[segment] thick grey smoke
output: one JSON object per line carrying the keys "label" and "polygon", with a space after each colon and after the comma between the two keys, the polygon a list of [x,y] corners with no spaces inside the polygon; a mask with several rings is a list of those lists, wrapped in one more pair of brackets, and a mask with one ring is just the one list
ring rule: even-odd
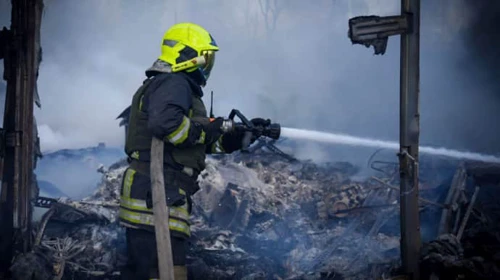
{"label": "thick grey smoke", "polygon": [[[386,56],[374,56],[372,51],[358,45],[352,46],[346,35],[348,17],[370,14],[387,15],[399,13],[399,0],[324,0],[312,1],[286,0],[266,1],[261,0],[175,1],[107,1],[89,0],[85,1],[46,1],[42,30],[44,57],[39,80],[42,108],[36,112],[44,150],[90,146],[102,141],[111,146],[122,146],[123,135],[115,118],[129,103],[134,92],[144,78],[144,71],[158,56],[162,33],[175,22],[192,21],[205,26],[213,35],[221,47],[213,74],[206,89],[205,101],[208,105],[209,91],[214,90],[216,115],[225,115],[233,108],[238,108],[248,115],[269,117],[287,126],[338,132],[387,140],[397,140],[399,125],[399,37],[390,38]],[[499,152],[496,143],[499,137],[491,131],[500,118],[497,111],[498,99],[492,79],[482,79],[491,69],[475,62],[476,50],[470,48],[469,27],[477,16],[467,4],[475,1],[422,1],[421,112],[422,144],[484,152]],[[265,16],[265,2],[278,4],[274,29],[272,10],[268,11],[266,25]],[[8,23],[5,0],[2,4],[0,23]]]}

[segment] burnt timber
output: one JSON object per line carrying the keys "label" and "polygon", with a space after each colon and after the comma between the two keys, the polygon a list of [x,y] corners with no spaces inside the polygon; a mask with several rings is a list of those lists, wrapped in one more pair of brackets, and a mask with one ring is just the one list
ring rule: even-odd
{"label": "burnt timber", "polygon": [[8,278],[8,272],[13,255],[17,252],[25,252],[31,249],[31,199],[37,195],[32,193],[33,187],[34,149],[34,120],[33,109],[39,63],[41,58],[40,29],[43,6],[43,0],[12,0],[12,16],[11,29],[2,29],[0,58],[3,58],[4,66],[4,78],[7,82],[7,88],[3,127],[1,135],[2,177],[2,186],[0,198],[0,221],[1,225],[0,236],[0,279]]}

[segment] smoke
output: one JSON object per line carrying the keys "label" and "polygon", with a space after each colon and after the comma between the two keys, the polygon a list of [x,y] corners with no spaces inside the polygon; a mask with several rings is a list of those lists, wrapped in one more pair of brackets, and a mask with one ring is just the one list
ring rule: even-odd
{"label": "smoke", "polygon": [[[232,108],[238,108],[249,117],[268,117],[284,126],[341,133],[390,141],[398,140],[399,132],[399,38],[391,36],[385,56],[374,56],[372,50],[351,43],[347,37],[347,19],[359,15],[391,15],[400,13],[399,0],[219,0],[205,1],[195,0],[173,1],[151,0],[143,1],[121,0],[52,1],[46,0],[42,26],[43,61],[41,66],[38,87],[43,107],[35,111],[43,151],[94,146],[100,142],[116,147],[123,145],[123,132],[115,119],[124,108],[130,104],[132,96],[144,79],[144,70],[150,66],[159,54],[161,38],[168,27],[176,22],[191,21],[206,27],[213,35],[220,47],[215,67],[205,92],[214,91],[214,113],[226,116]],[[500,153],[498,142],[500,136],[495,128],[500,121],[498,106],[500,48],[497,23],[500,6],[496,0],[422,0],[421,55],[421,144],[484,153]],[[54,183],[75,197],[89,183],[69,185],[71,181],[85,182],[77,174],[91,178],[79,167],[69,167],[63,162],[53,165],[54,171],[37,171],[62,180]],[[298,146],[300,156],[327,161],[330,157],[326,146],[306,143]],[[328,151],[335,155],[335,160],[342,159],[365,161],[367,157],[354,154],[344,147],[335,147]],[[10,1],[0,0],[0,26],[10,26]],[[266,2],[279,4],[274,14],[258,4]],[[0,81],[0,93],[4,98],[5,84]],[[209,105],[209,93],[203,99]],[[363,150],[365,156],[373,151]]]}
{"label": "smoke", "polygon": [[93,147],[83,149],[61,150],[51,153],[46,153],[37,166],[36,172],[42,194],[42,196],[55,197],[59,197],[62,193],[74,199],[80,199],[93,193],[96,186],[102,178],[102,174],[97,172],[101,165],[105,167],[109,166],[116,162],[121,158],[123,153],[122,149],[110,148],[102,146]]}
{"label": "smoke", "polygon": [[[205,92],[214,91],[216,115],[225,115],[234,107],[251,117],[258,116],[268,117],[287,126],[345,133],[363,137],[397,140],[399,127],[399,37],[390,37],[386,56],[374,56],[372,51],[358,45],[353,46],[346,35],[348,17],[370,14],[385,15],[399,14],[399,1],[393,0],[283,1],[220,0],[216,1],[103,1],[84,1],[47,1],[42,26],[42,42],[44,54],[39,80],[42,109],[36,110],[43,150],[92,146],[104,141],[109,146],[122,146],[123,134],[115,118],[130,102],[133,94],[144,78],[144,71],[157,57],[163,32],[175,22],[192,21],[201,24],[211,32],[220,46],[215,69]],[[491,129],[499,121],[496,73],[498,57],[495,44],[497,31],[491,23],[499,5],[492,1],[422,1],[421,74],[421,144],[487,153],[499,153],[497,145],[498,135]],[[267,24],[259,2],[277,3],[274,28],[272,10],[267,12]],[[0,23],[8,24],[8,9],[0,9]]]}
{"label": "smoke", "polygon": [[498,91],[500,88],[500,82],[498,82],[498,77],[500,73],[500,54],[497,49],[500,45],[500,32],[497,27],[500,20],[500,2],[491,0],[487,1],[476,1],[466,0],[467,6],[471,12],[470,21],[470,28],[467,29],[463,37],[466,45],[470,50],[470,58],[473,63],[472,74],[478,79],[483,81],[484,83],[493,85],[495,89],[489,93],[498,97]]}

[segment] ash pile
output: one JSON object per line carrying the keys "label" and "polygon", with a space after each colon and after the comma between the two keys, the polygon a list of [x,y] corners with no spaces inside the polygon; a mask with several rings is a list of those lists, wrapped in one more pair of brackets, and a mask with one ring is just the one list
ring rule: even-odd
{"label": "ash pile", "polygon": [[[276,155],[254,153],[250,155],[245,154],[208,161],[207,170],[201,176],[201,191],[195,195],[193,227],[194,235],[191,248],[191,260],[193,271],[199,275],[213,275],[213,279],[345,279],[363,279],[372,278],[371,274],[390,269],[399,258],[399,236],[380,233],[375,229],[368,232],[360,227],[363,222],[374,222],[381,213],[366,212],[362,220],[357,214],[346,214],[352,209],[359,206],[365,201],[368,194],[362,182],[354,182],[350,178],[358,172],[357,168],[348,163],[340,163],[318,166],[312,163],[286,160]],[[380,271],[374,272],[375,267]]]}
{"label": "ash pile", "polygon": [[125,263],[125,230],[117,223],[120,194],[120,186],[124,171],[127,167],[127,162],[123,160],[110,166],[108,171],[101,166],[98,171],[103,173],[102,180],[95,192],[90,196],[78,201],[74,201],[65,197],[57,199],[39,197],[34,205],[45,210],[41,220],[37,222],[33,236],[34,243],[33,250],[26,254],[19,254],[14,260],[11,269],[14,279],[110,279],[119,279],[118,267]]}
{"label": "ash pile", "polygon": [[[358,174],[361,168],[345,162],[318,165],[308,161],[300,161],[283,153],[273,145],[264,144],[268,149],[254,149],[250,154],[240,153],[207,159],[207,169],[199,177],[201,189],[194,197],[188,268],[193,279],[377,279],[396,274],[399,263],[399,196],[397,163],[371,161],[370,166],[379,173],[375,177],[362,177]],[[39,199],[38,205],[48,208],[34,235],[35,249],[30,253],[18,256],[13,265],[12,270],[17,279],[70,279],[119,279],[119,269],[126,262],[124,230],[117,223],[120,185],[127,161],[121,161],[107,168],[101,167],[102,181],[94,194],[80,201]],[[477,260],[483,252],[467,250],[476,247],[478,227],[471,228],[470,224],[481,223],[491,225],[475,208],[474,215],[465,219],[466,209],[472,204],[463,181],[460,188],[450,188],[458,180],[452,180],[456,166],[437,166],[434,162],[429,168],[421,167],[421,224],[424,240],[432,241],[424,246],[422,261],[427,276],[445,280],[452,273],[459,275],[483,275],[494,273],[495,261],[493,256]],[[459,225],[468,219],[469,225],[462,233],[465,243],[455,242]],[[443,221],[443,209],[451,209],[442,203],[454,204],[454,211],[448,211]],[[498,245],[497,235],[490,236],[491,242]],[[455,189],[458,194],[449,195],[450,189]],[[450,202],[448,197],[461,198]],[[455,238],[444,238],[447,233]]]}

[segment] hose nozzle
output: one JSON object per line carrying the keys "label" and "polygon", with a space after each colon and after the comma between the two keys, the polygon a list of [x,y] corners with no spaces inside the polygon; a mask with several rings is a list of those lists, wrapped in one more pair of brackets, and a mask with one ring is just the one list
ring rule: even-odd
{"label": "hose nozzle", "polygon": [[225,120],[222,127],[223,131],[234,131],[232,130],[251,132],[254,137],[258,137],[263,136],[268,137],[275,140],[279,139],[281,131],[281,126],[277,123],[271,123],[265,126],[249,126],[242,123],[236,123],[231,120]]}
{"label": "hose nozzle", "polygon": [[281,131],[281,127],[280,124],[276,123],[272,123],[268,126],[263,128],[262,135],[270,138],[275,140],[279,139]]}

